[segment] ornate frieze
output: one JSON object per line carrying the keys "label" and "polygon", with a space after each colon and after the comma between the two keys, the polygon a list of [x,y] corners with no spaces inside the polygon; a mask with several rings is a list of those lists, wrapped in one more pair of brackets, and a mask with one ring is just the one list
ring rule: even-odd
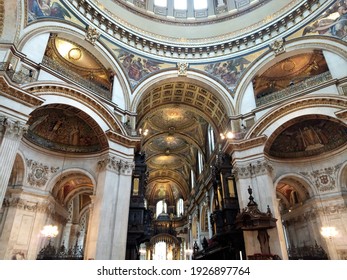
{"label": "ornate frieze", "polygon": [[130,162],[124,161],[115,157],[111,157],[109,156],[99,161],[98,162],[98,166],[100,170],[105,169],[118,172],[120,174],[127,175],[131,175],[133,170],[135,167],[135,166],[134,162]]}
{"label": "ornate frieze", "polygon": [[0,116],[0,136],[3,136],[16,139],[20,139],[27,130],[28,126],[24,124],[19,122],[20,121],[15,121],[11,120],[4,116]]}
{"label": "ornate frieze", "polygon": [[47,182],[50,175],[55,173],[61,168],[57,167],[50,167],[48,166],[33,160],[27,159],[26,158],[26,163],[28,167],[29,170],[27,178],[28,182],[31,186],[40,187],[38,188],[45,186],[46,182]]}
{"label": "ornate frieze", "polygon": [[236,164],[233,169],[233,172],[237,180],[238,179],[243,179],[250,178],[253,176],[257,176],[264,175],[268,174],[272,172],[273,168],[266,160],[257,160],[259,161],[248,163],[250,164],[242,165]]}
{"label": "ornate frieze", "polygon": [[14,197],[16,198],[5,198],[3,202],[3,207],[12,207],[32,212],[39,212],[44,213],[53,214],[55,210],[54,204],[53,204],[49,202],[34,202],[22,199],[18,197]]}
{"label": "ornate frieze", "polygon": [[337,175],[338,171],[342,165],[343,164],[338,164],[337,166],[331,167],[310,171],[312,172],[298,172],[301,174],[312,181],[316,187],[318,191],[322,192],[326,192],[335,190],[336,188],[336,183]]}

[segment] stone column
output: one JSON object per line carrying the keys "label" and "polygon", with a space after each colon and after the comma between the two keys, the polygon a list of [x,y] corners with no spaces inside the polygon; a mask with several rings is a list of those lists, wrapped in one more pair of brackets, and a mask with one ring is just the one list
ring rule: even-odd
{"label": "stone column", "polygon": [[90,217],[85,256],[89,259],[125,259],[126,244],[128,224],[128,219],[131,185],[131,175],[134,164],[117,158],[113,156],[109,156],[98,162],[99,173],[97,180],[96,192],[93,201],[93,210]]}
{"label": "stone column", "polygon": [[16,156],[21,139],[23,135],[27,129],[26,125],[18,121],[14,121],[4,116],[0,116],[0,167],[0,205],[2,205],[5,194],[8,184],[13,166]]}
{"label": "stone column", "polygon": [[[276,228],[270,229],[267,230],[269,237],[269,242],[271,254],[278,255],[283,259],[287,259],[288,258],[285,239],[280,214],[278,208],[275,187],[273,184],[272,173],[273,168],[267,161],[265,158],[258,158],[251,161],[243,162],[235,162],[234,168],[239,198],[240,210],[246,207],[249,200],[248,187],[252,187],[254,200],[258,205],[260,211],[266,213],[268,205],[272,213],[273,217],[277,219]],[[260,252],[260,245],[258,241],[258,231],[245,231],[244,236],[246,252],[247,255],[252,255]]]}

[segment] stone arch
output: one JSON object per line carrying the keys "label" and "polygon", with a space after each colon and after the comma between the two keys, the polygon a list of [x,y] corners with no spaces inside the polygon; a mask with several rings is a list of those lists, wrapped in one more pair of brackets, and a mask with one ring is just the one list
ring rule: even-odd
{"label": "stone arch", "polygon": [[297,207],[302,205],[309,199],[313,197],[317,194],[316,190],[312,187],[310,182],[308,182],[306,178],[299,174],[293,173],[288,173],[281,176],[275,181],[274,185],[276,189],[276,196],[282,200],[282,207],[285,206],[285,209],[280,209],[281,214],[282,212],[291,210],[293,207]]}
{"label": "stone arch", "polygon": [[[155,90],[161,85],[172,84],[187,84],[188,88],[182,89],[191,92],[192,96],[182,96],[182,100],[175,99],[176,103],[184,100],[187,104],[194,106],[203,113],[204,113],[207,119],[217,119],[220,114],[219,121],[216,120],[212,122],[215,128],[220,128],[216,131],[222,132],[229,123],[229,117],[235,114],[231,96],[223,86],[205,75],[194,71],[187,71],[187,75],[181,77],[177,75],[177,70],[170,70],[168,71],[161,72],[148,78],[145,83],[142,84],[137,87],[134,93],[134,98],[131,107],[132,111],[138,111],[140,105],[146,97],[149,94]],[[204,90],[203,94],[198,90]],[[195,105],[199,102],[200,100],[200,105]],[[213,106],[214,107],[210,107],[209,103]],[[156,106],[159,103],[155,102]],[[139,115],[139,120],[142,118]],[[159,91],[165,90],[164,88]]]}
{"label": "stone arch", "polygon": [[15,159],[11,173],[8,185],[9,187],[16,188],[22,186],[25,179],[26,170],[25,165],[25,161],[23,155],[19,152],[18,152]]}
{"label": "stone arch", "polygon": [[327,51],[335,54],[344,59],[347,57],[347,54],[344,43],[337,39],[332,37],[322,36],[318,36],[296,38],[285,42],[285,52],[276,56],[274,52],[270,50],[267,51],[257,59],[252,62],[243,74],[235,90],[235,114],[243,114],[241,106],[243,101],[247,100],[247,104],[252,103],[250,109],[248,105],[248,112],[256,108],[254,94],[253,95],[253,100],[249,100],[251,96],[247,98],[246,91],[256,74],[264,70],[278,62],[284,59],[307,51],[318,50]]}
{"label": "stone arch", "polygon": [[45,84],[38,83],[30,85],[24,88],[35,95],[44,99],[42,106],[54,104],[63,104],[75,107],[83,111],[89,115],[98,123],[100,127],[104,132],[109,131],[114,131],[125,135],[127,134],[126,130],[119,119],[114,115],[112,111],[101,103],[98,99],[87,94],[81,91],[75,87],[64,85],[58,84],[53,82],[51,83],[43,83]]}
{"label": "stone arch", "polygon": [[340,168],[337,178],[338,178],[337,183],[338,188],[342,191],[347,191],[347,161],[345,161]]}
{"label": "stone arch", "polygon": [[[347,98],[332,94],[328,94],[324,96],[318,95],[311,95],[295,99],[294,101],[284,102],[280,107],[276,107],[268,112],[267,114],[260,118],[248,132],[245,136],[245,139],[249,139],[263,135],[270,137],[275,130],[288,121],[298,116],[315,115],[319,112],[318,114],[336,119],[336,113],[347,107]],[[346,120],[342,119],[340,120],[346,123]]]}
{"label": "stone arch", "polygon": [[[121,67],[111,51],[108,48],[108,47],[99,41],[96,41],[94,45],[85,40],[85,35],[86,31],[82,27],[74,26],[61,22],[54,25],[50,22],[35,22],[27,26],[24,30],[24,34],[21,38],[18,44],[18,50],[22,51],[26,48],[30,48],[29,43],[34,38],[41,35],[47,34],[47,39],[52,34],[56,34],[62,38],[72,41],[80,45],[87,50],[94,54],[97,53],[97,58],[107,69],[111,69],[114,73],[116,78],[114,88],[116,88],[114,95],[117,93],[117,97],[113,95],[113,100],[122,110],[128,110],[130,106],[130,99],[131,87]],[[118,96],[121,92],[122,96]],[[41,61],[36,62],[41,64]]]}

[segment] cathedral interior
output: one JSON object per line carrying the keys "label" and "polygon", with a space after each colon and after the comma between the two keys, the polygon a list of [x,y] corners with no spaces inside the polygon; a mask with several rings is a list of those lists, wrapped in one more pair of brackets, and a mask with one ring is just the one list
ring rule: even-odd
{"label": "cathedral interior", "polygon": [[347,260],[347,1],[310,0],[27,0],[0,1],[0,260],[77,259],[84,260]]}

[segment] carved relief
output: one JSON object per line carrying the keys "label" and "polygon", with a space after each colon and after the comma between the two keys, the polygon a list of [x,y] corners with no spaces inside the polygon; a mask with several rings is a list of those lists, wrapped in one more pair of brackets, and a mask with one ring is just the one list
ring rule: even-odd
{"label": "carved relief", "polygon": [[180,62],[177,64],[178,68],[178,75],[181,76],[187,76],[187,72],[189,64],[186,62]]}
{"label": "carved relief", "polygon": [[93,45],[95,45],[96,41],[99,39],[100,35],[99,31],[97,31],[97,29],[90,26],[88,26],[86,31],[85,38],[85,39]]}
{"label": "carved relief", "polygon": [[50,167],[41,163],[37,162],[33,160],[26,159],[26,163],[30,171],[27,178],[28,182],[31,186],[39,187],[39,188],[44,186],[48,180],[49,176],[52,174],[56,173],[59,169],[59,167]]}
{"label": "carved relief", "polygon": [[28,126],[17,121],[15,121],[11,120],[4,116],[0,116],[0,136],[3,136],[15,139],[15,138],[20,139],[27,130]]}
{"label": "carved relief", "polygon": [[249,178],[253,176],[256,176],[268,174],[272,172],[273,168],[268,162],[264,160],[262,161],[259,160],[255,163],[250,163],[247,165],[235,165],[233,172],[236,178],[236,179],[240,179]]}
{"label": "carved relief", "polygon": [[130,162],[124,161],[115,157],[106,157],[105,159],[98,161],[98,165],[99,169],[106,169],[119,172],[119,174],[127,175],[131,175],[133,170],[135,167],[135,166],[134,162]]}
{"label": "carved relief", "polygon": [[313,182],[319,192],[326,192],[334,190],[336,187],[336,183],[337,175],[338,171],[342,165],[342,164],[335,165],[337,166],[311,171],[312,172],[299,172],[299,173],[308,178]]}
{"label": "carved relief", "polygon": [[270,44],[270,49],[274,52],[276,56],[285,52],[285,50],[284,39],[279,39],[277,40],[276,40]]}

